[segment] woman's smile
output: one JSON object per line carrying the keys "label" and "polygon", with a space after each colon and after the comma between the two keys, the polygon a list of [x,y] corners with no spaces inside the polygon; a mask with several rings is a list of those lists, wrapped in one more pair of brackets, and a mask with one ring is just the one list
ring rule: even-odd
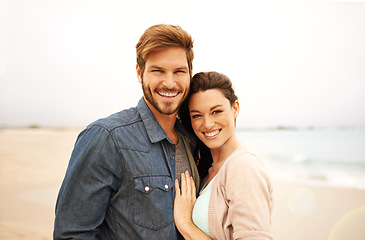
{"label": "woman's smile", "polygon": [[220,130],[214,130],[212,131],[207,131],[202,133],[207,137],[205,138],[215,138],[220,132]]}
{"label": "woman's smile", "polygon": [[220,89],[210,89],[209,90],[197,92],[192,95],[189,102],[189,110],[193,129],[197,136],[205,145],[211,149],[217,149],[228,143],[230,146],[232,140],[235,136],[235,121],[236,113],[238,110],[238,104],[236,103],[232,105],[222,92]]}

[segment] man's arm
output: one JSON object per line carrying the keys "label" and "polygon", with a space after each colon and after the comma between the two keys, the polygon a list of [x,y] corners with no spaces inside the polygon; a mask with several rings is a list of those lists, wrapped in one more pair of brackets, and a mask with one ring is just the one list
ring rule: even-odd
{"label": "man's arm", "polygon": [[104,220],[110,196],[112,192],[118,189],[119,179],[116,177],[121,176],[121,165],[117,163],[121,160],[111,135],[106,130],[100,127],[94,126],[83,131],[79,136],[75,145],[64,180],[59,193],[56,205],[56,215],[54,229],[54,239],[98,239],[98,235],[101,226]]}

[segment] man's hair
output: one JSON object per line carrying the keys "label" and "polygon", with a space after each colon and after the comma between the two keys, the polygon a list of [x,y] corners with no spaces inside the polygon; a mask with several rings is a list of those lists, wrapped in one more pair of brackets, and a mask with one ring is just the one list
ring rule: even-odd
{"label": "man's hair", "polygon": [[194,56],[193,47],[193,41],[191,36],[184,30],[179,26],[175,25],[159,24],[158,25],[154,25],[145,30],[139,41],[136,45],[137,63],[141,71],[141,77],[143,77],[143,73],[145,68],[145,64],[148,57],[151,53],[157,51],[162,50],[169,47],[179,47],[185,49],[190,75],[192,77],[192,64]]}

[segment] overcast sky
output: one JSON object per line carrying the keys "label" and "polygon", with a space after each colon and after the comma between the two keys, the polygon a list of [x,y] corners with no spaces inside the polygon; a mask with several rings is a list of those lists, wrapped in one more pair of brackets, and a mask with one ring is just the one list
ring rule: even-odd
{"label": "overcast sky", "polygon": [[142,94],[135,72],[135,45],[145,29],[154,24],[163,23],[178,24],[190,33],[194,40],[194,73],[214,70],[226,74],[233,82],[240,101],[241,112],[237,122],[239,127],[309,126],[322,127],[351,126],[365,126],[365,2],[331,1],[179,1],[145,0],[133,1],[103,0],[0,0],[0,126],[26,126],[31,125],[65,127],[83,127],[97,119],[136,105]]}

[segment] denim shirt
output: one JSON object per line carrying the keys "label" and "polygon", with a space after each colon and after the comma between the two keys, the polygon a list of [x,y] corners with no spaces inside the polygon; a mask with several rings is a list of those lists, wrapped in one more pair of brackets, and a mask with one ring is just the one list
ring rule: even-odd
{"label": "denim shirt", "polygon": [[[112,240],[121,239],[182,239],[175,226],[173,214],[175,167],[175,145],[167,136],[142,98],[136,107],[125,110],[90,124],[78,137],[70,160],[68,168],[57,199],[54,235],[54,239],[108,239]],[[196,184],[199,184],[199,177],[189,149],[187,149],[189,161]],[[176,121],[175,128],[180,129],[181,122]],[[184,145],[187,146],[185,138]]]}

